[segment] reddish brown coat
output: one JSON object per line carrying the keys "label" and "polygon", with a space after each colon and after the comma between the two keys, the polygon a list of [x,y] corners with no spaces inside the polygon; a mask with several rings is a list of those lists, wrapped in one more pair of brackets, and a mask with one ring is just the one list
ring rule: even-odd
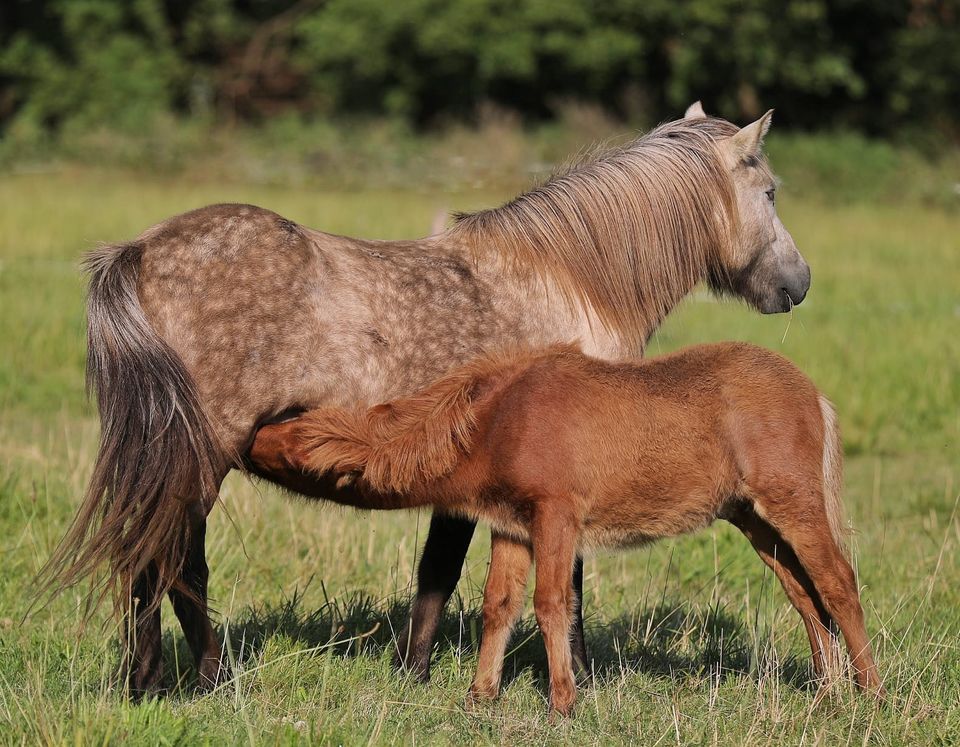
{"label": "reddish brown coat", "polygon": [[627,547],[700,529],[721,517],[740,527],[779,577],[807,627],[817,672],[823,672],[829,647],[824,645],[835,622],[846,638],[859,685],[881,690],[866,634],[854,573],[843,554],[843,524],[837,491],[840,483],[839,435],[833,408],[804,374],[782,356],[748,344],[728,343],[695,347],[647,361],[612,363],[590,358],[569,347],[478,361],[447,375],[417,394],[366,410],[317,409],[295,420],[262,428],[249,455],[256,470],[336,481],[337,500],[362,507],[384,509],[430,505],[490,523],[502,547],[495,551],[485,594],[485,632],[473,696],[492,696],[498,691],[506,636],[519,610],[531,557],[537,559],[536,613],[549,650],[552,707],[565,713],[573,705],[575,690],[568,640],[570,621],[570,575],[576,553],[610,547]]}

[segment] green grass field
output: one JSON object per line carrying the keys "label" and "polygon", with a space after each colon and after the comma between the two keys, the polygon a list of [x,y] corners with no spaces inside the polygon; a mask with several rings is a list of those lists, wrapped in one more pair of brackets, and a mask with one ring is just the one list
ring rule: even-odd
{"label": "green grass field", "polygon": [[728,525],[635,552],[588,560],[586,585],[588,644],[594,660],[595,682],[583,690],[574,720],[547,719],[544,651],[529,608],[512,644],[501,700],[472,713],[462,707],[475,662],[488,534],[479,532],[436,650],[433,682],[423,687],[391,668],[390,635],[405,620],[417,553],[429,521],[426,514],[366,514],[286,499],[271,488],[231,476],[207,537],[212,591],[237,678],[209,696],[194,695],[192,662],[168,607],[164,607],[166,671],[172,693],[166,698],[132,706],[111,686],[118,653],[105,613],[81,631],[76,595],[66,595],[21,623],[33,590],[32,578],[71,519],[93,461],[98,427],[83,394],[84,325],[79,256],[97,242],[125,239],[168,215],[209,202],[248,200],[325,230],[372,237],[410,237],[425,233],[438,209],[489,205],[503,195],[375,192],[337,193],[152,180],[83,170],[0,178],[0,743],[292,743],[701,744],[956,744],[960,739],[960,519],[960,217],[920,207],[832,206],[783,195],[780,213],[814,270],[811,296],[790,316],[761,317],[734,303],[717,303],[701,292],[672,316],[651,345],[651,354],[702,340],[747,339],[781,351],[807,371],[839,407],[847,450],[846,504],[858,531],[855,542],[868,624],[891,698],[879,707],[841,681],[817,701],[809,685],[808,649],[799,618],[746,541]]}

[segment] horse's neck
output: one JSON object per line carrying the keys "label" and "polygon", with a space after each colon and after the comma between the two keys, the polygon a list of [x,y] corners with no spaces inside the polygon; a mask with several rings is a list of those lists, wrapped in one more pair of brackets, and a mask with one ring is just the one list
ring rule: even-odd
{"label": "horse's neck", "polygon": [[[647,340],[656,330],[665,317],[693,288],[695,283],[676,288],[672,296],[661,299],[662,313],[649,321],[645,328],[637,330],[632,336],[607,328],[588,303],[568,302],[553,280],[512,268],[493,250],[473,257],[478,275],[491,290],[498,317],[514,328],[507,333],[516,333],[518,343],[534,346],[546,346],[560,342],[579,341],[585,353],[598,358],[614,360],[642,355]],[[665,281],[659,287],[669,287]]]}
{"label": "horse's neck", "polygon": [[554,281],[547,277],[542,278],[510,268],[498,255],[493,253],[472,257],[479,280],[489,289],[494,313],[500,323],[502,342],[505,346],[544,347],[565,342],[578,341],[586,354],[605,359],[618,359],[643,353],[630,345],[615,330],[608,330],[590,307],[577,303],[568,303]]}

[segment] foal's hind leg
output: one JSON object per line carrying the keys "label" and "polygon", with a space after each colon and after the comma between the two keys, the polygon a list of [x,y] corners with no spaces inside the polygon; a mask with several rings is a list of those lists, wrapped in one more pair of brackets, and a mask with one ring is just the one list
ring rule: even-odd
{"label": "foal's hind leg", "polygon": [[857,683],[861,688],[882,694],[884,690],[871,651],[854,572],[833,538],[821,495],[807,497],[787,496],[779,500],[764,501],[762,505],[764,516],[780,533],[792,547],[799,561],[811,579],[827,611],[836,622],[847,644]]}
{"label": "foal's hind leg", "polygon": [[546,511],[535,518],[532,539],[536,568],[536,586],[534,594],[534,606],[538,625],[543,636],[548,660],[550,684],[550,704],[552,710],[563,715],[570,714],[576,699],[576,684],[573,672],[569,635],[572,623],[572,576],[576,553],[577,525],[572,517]]}
{"label": "foal's hind leg", "polygon": [[188,552],[181,575],[184,591],[173,589],[168,594],[196,663],[198,671],[198,687],[202,690],[211,689],[219,684],[226,670],[225,663],[221,663],[221,647],[209,617],[207,589],[209,572],[205,557],[205,542],[206,516],[200,515],[194,519]]}
{"label": "foal's hind leg", "polygon": [[747,537],[762,560],[775,574],[781,583],[788,598],[803,620],[811,647],[814,673],[818,679],[822,678],[832,662],[833,644],[835,637],[835,624],[826,611],[813,583],[791,548],[775,529],[765,522],[750,508],[745,507],[727,519]]}
{"label": "foal's hind leg", "polygon": [[469,693],[470,699],[492,699],[499,693],[505,652],[513,627],[522,610],[532,554],[530,546],[495,532],[492,537],[490,566],[484,592],[483,605],[483,632],[476,674]]}

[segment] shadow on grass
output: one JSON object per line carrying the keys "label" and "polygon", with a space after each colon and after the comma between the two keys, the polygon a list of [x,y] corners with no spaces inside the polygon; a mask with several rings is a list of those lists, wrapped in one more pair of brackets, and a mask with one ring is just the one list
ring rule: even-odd
{"label": "shadow on grass", "polygon": [[[773,672],[783,683],[800,690],[814,689],[808,661],[789,654],[777,659],[768,636],[752,633],[738,620],[719,607],[706,607],[666,601],[601,624],[586,622],[587,646],[594,676],[601,680],[629,671],[675,681],[684,679],[719,678],[746,676],[756,680]],[[268,643],[277,636],[296,643],[301,655],[331,651],[342,658],[395,656],[410,611],[406,599],[388,602],[360,593],[343,599],[331,600],[315,610],[304,609],[300,594],[282,602],[248,608],[218,629],[221,641],[229,642],[232,658],[240,670],[255,666]],[[433,657],[433,672],[452,656],[476,656],[483,622],[479,607],[464,608],[461,602],[459,612],[444,613]],[[504,667],[504,686],[529,670],[546,687],[547,664],[541,637],[534,620],[526,616],[515,629]],[[178,691],[188,697],[194,675],[191,656],[182,636],[167,633],[163,639],[167,662],[178,661]]]}

